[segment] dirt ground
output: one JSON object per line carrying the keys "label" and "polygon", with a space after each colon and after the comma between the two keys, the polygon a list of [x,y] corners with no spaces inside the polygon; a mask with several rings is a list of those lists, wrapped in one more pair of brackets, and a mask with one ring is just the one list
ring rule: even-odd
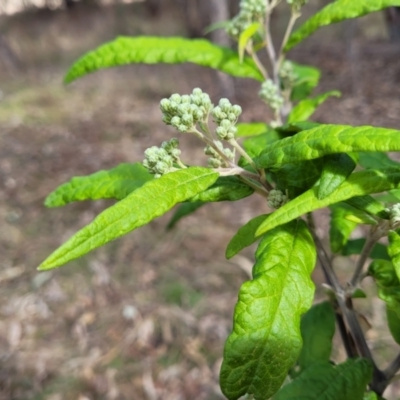
{"label": "dirt ground", "polygon": [[[177,135],[173,130],[163,125],[158,101],[174,92],[187,93],[199,85],[217,102],[222,92],[215,72],[192,66],[131,66],[96,73],[66,87],[61,82],[67,67],[79,54],[118,34],[183,34],[185,30],[178,11],[172,8],[155,20],[139,8],[98,10],[71,18],[61,13],[0,20],[11,44],[21,61],[21,70],[0,62],[0,400],[70,400],[102,399],[157,400],[222,399],[218,379],[224,342],[231,328],[233,309],[240,284],[247,279],[252,262],[252,248],[230,261],[224,259],[225,246],[241,224],[265,210],[264,201],[254,197],[231,204],[210,204],[184,220],[172,231],[164,230],[171,213],[143,228],[55,271],[38,273],[35,268],[53,250],[111,203],[105,201],[76,203],[61,209],[46,209],[42,203],[49,192],[72,177],[110,168],[120,163],[142,161],[145,148]],[[317,121],[400,128],[400,45],[387,43],[386,38],[363,33],[357,25],[345,25],[345,31],[336,30],[320,42],[312,38],[290,54],[293,60],[319,66],[323,73],[319,92],[338,88],[343,94],[341,100],[331,99],[314,115]],[[375,300],[361,306],[374,325],[368,337],[382,366],[391,359],[396,350],[387,332],[383,331],[382,304]],[[234,80],[236,101],[244,110],[241,121],[269,120],[270,114],[257,99],[257,83]],[[190,137],[182,136],[183,160],[205,164],[201,143]],[[385,394],[389,400],[399,398],[393,389]],[[316,280],[321,281],[320,273],[316,272]]]}

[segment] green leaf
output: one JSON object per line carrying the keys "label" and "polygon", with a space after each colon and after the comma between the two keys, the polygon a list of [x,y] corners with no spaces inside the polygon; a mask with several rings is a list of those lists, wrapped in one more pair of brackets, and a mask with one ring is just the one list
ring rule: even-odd
{"label": "green leaf", "polygon": [[385,399],[374,392],[370,391],[368,391],[368,392],[364,394],[364,396],[363,400],[385,400]]}
{"label": "green leaf", "polygon": [[315,245],[304,221],[299,220],[280,227],[266,235],[260,243],[256,253],[256,263],[253,268],[253,280],[244,283],[240,289],[238,302],[235,307],[233,331],[228,338],[225,346],[223,363],[221,368],[220,379],[222,391],[229,400],[235,400],[246,393],[253,394],[256,399],[267,399],[275,393],[283,383],[288,371],[293,365],[300,353],[302,342],[300,331],[300,316],[311,307],[314,293],[314,285],[310,277],[316,261]]}
{"label": "green leaf", "polygon": [[245,183],[241,181],[238,177],[234,176],[228,176],[226,177],[219,177],[215,183],[204,191],[200,193],[193,197],[190,201],[199,202],[197,201],[208,202],[231,201],[236,201],[249,196],[255,191]]}
{"label": "green leaf", "polygon": [[356,210],[352,207],[344,203],[339,203],[328,206],[331,211],[330,230],[329,232],[331,252],[335,253],[339,253],[347,242],[352,232],[358,224],[345,218],[349,214]]}
{"label": "green leaf", "polygon": [[390,216],[384,205],[383,205],[375,199],[367,194],[363,196],[357,196],[347,200],[345,202],[355,208],[372,216],[376,216],[383,219],[389,219]]}
{"label": "green leaf", "polygon": [[260,236],[269,230],[303,215],[314,210],[328,206],[348,199],[357,196],[370,193],[377,193],[396,188],[400,186],[400,169],[394,168],[388,168],[380,170],[367,170],[354,173],[334,192],[327,197],[321,200],[317,199],[318,186],[315,186],[299,196],[284,205],[268,217],[260,226],[256,232],[256,236]]}
{"label": "green leaf", "polygon": [[73,64],[65,78],[65,82],[69,83],[78,78],[100,69],[129,64],[139,63],[150,64],[179,64],[187,62],[219,70],[233,76],[255,79],[262,82],[264,78],[251,58],[245,57],[241,63],[236,52],[228,48],[221,47],[203,39],[188,39],[177,37],[121,37],[109,42],[86,54]]}
{"label": "green leaf", "polygon": [[334,192],[348,177],[355,168],[356,164],[352,158],[348,155],[344,153],[339,153],[337,154],[332,154],[324,157],[324,163],[321,175],[318,193],[316,197],[321,200]]}
{"label": "green leaf", "polygon": [[147,223],[171,209],[175,204],[185,201],[206,189],[217,180],[218,174],[210,169],[197,167],[192,167],[167,174],[158,179],[151,180],[122,200],[104,211],[91,223],[79,231],[53,253],[39,266],[39,270],[47,270],[60,266],[89,252]]}
{"label": "green leaf", "polygon": [[250,24],[240,35],[238,43],[238,50],[240,62],[243,62],[244,55],[246,47],[249,41],[258,31],[261,25],[257,22]]}
{"label": "green leaf", "polygon": [[370,13],[378,11],[391,6],[400,6],[400,0],[338,0],[329,4],[309,19],[291,35],[285,47],[285,51],[288,51],[306,38],[319,28],[325,26],[343,21],[349,19],[360,17]]}
{"label": "green leaf", "polygon": [[282,388],[273,398],[273,400],[357,400],[363,400],[364,393],[368,384],[372,378],[373,369],[371,364],[368,360],[362,359],[348,359],[346,362],[338,365],[333,365],[327,362],[321,362],[310,365],[300,376]]}
{"label": "green leaf", "polygon": [[359,152],[359,159],[358,163],[364,168],[368,168],[373,169],[392,166],[395,167],[399,167],[400,163],[397,162],[389,158],[387,154],[379,152],[369,152]]}
{"label": "green leaf", "polygon": [[315,305],[303,315],[301,322],[301,330],[303,341],[303,345],[298,362],[299,365],[302,370],[316,362],[323,361],[329,362],[332,348],[332,341],[335,331],[335,326],[336,320],[334,311],[332,306],[328,301]]}
{"label": "green leaf", "polygon": [[299,133],[294,136],[283,139],[278,142],[271,145],[263,152],[257,160],[259,166],[263,168],[276,168],[283,164],[318,158],[329,154],[355,152],[358,151],[375,151],[379,152],[396,151],[400,151],[400,141],[399,139],[400,131],[391,129],[378,128],[367,126],[355,127],[344,125],[319,125],[318,127],[305,131]]}
{"label": "green leaf", "polygon": [[291,101],[299,101],[304,99],[309,96],[313,89],[318,85],[321,73],[317,68],[311,66],[303,65],[291,61],[293,68],[294,73],[296,77],[291,94]]}
{"label": "green leaf", "polygon": [[338,91],[330,91],[319,95],[313,98],[301,100],[292,110],[288,118],[288,123],[299,121],[305,121],[314,113],[318,106],[325,102],[330,96],[340,97],[341,93]]}
{"label": "green leaf", "polygon": [[397,312],[393,310],[388,307],[386,307],[386,313],[388,325],[390,331],[393,338],[396,342],[398,344],[400,344],[400,318]]}
{"label": "green leaf", "polygon": [[399,189],[395,189],[382,194],[375,196],[375,199],[381,201],[388,203],[396,203],[400,201],[400,191]]}
{"label": "green leaf", "polygon": [[[345,256],[356,254],[361,254],[363,248],[365,244],[365,238],[360,238],[358,239],[348,240],[348,241],[341,251],[341,254]],[[372,259],[377,259],[390,260],[386,246],[378,242],[374,246],[371,251],[369,257]]]}
{"label": "green leaf", "polygon": [[195,201],[197,202],[187,202],[180,205],[179,206],[168,223],[166,227],[167,231],[171,229],[176,225],[179,220],[193,213],[194,212],[206,203],[199,201]]}
{"label": "green leaf", "polygon": [[255,122],[251,123],[238,123],[236,126],[237,130],[236,137],[241,137],[254,136],[262,134],[270,130],[270,129],[267,124],[260,122]]}
{"label": "green leaf", "polygon": [[260,155],[261,152],[269,145],[281,139],[280,134],[275,130],[269,128],[267,131],[257,136],[252,137],[247,139],[243,141],[243,147],[250,156],[250,157],[254,158]]}
{"label": "green leaf", "polygon": [[285,124],[281,126],[274,129],[284,137],[292,136],[300,132],[305,130],[309,130],[317,127],[321,125],[322,124],[314,122],[308,121],[302,121],[298,122],[293,122],[289,124]]}
{"label": "green leaf", "polygon": [[46,207],[56,207],[63,206],[74,201],[105,199],[112,199],[121,200],[148,181],[154,178],[141,163],[129,164],[125,163],[107,171],[105,170],[99,171],[89,176],[75,177],[68,182],[58,187],[56,190],[49,194],[45,201]]}
{"label": "green leaf", "polygon": [[400,236],[397,231],[391,230],[388,235],[389,242],[388,249],[388,253],[391,259],[395,269],[398,278],[400,279]]}
{"label": "green leaf", "polygon": [[258,240],[260,238],[255,236],[255,232],[261,224],[270,214],[263,214],[265,215],[260,215],[252,219],[240,228],[238,231],[233,237],[229,243],[226,250],[226,258],[229,259],[238,253],[243,249],[249,246]]}

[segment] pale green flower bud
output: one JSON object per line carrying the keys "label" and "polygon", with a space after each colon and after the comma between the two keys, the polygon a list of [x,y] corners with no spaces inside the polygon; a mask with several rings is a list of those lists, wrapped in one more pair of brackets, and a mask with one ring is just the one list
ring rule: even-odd
{"label": "pale green flower bud", "polygon": [[267,198],[267,203],[270,208],[275,208],[275,209],[279,208],[287,202],[288,200],[287,196],[282,192],[282,191],[274,189],[269,192],[268,200]]}
{"label": "pale green flower bud", "polygon": [[170,100],[176,103],[180,104],[181,102],[181,96],[178,94],[173,94],[172,96],[171,94]]}
{"label": "pale green flower bud", "polygon": [[262,85],[260,90],[259,93],[260,98],[268,104],[273,110],[277,111],[281,108],[284,103],[284,99],[283,98],[279,93],[279,89],[271,79],[265,81]]}
{"label": "pale green flower bud", "polygon": [[221,167],[222,163],[222,161],[220,159],[216,158],[209,158],[208,161],[208,166],[212,168],[217,168]]}

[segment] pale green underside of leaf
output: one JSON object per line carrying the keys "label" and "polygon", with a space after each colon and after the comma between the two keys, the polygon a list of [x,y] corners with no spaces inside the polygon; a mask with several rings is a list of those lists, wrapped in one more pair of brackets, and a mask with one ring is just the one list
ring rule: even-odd
{"label": "pale green underside of leaf", "polygon": [[65,78],[66,84],[80,77],[100,69],[135,63],[154,64],[164,63],[169,64],[178,64],[187,62],[215,69],[234,76],[255,79],[263,82],[263,77],[250,57],[244,57],[242,64],[236,52],[228,48],[221,47],[203,39],[188,39],[177,37],[120,37],[99,47],[83,56],[72,65]]}
{"label": "pale green underside of leaf", "polygon": [[45,201],[46,207],[59,207],[75,201],[105,199],[112,199],[121,200],[148,181],[154,178],[140,163],[131,164],[125,163],[107,171],[105,170],[99,171],[89,176],[75,177],[68,182],[58,187],[56,190],[49,194]]}
{"label": "pale green underside of leaf", "polygon": [[266,124],[262,122],[254,122],[252,123],[238,123],[236,126],[237,130],[236,137],[256,136],[266,132],[270,129],[267,124]]}
{"label": "pale green underside of leaf", "polygon": [[346,362],[338,365],[333,365],[327,362],[321,362],[313,364],[308,368],[297,378],[281,389],[273,398],[273,400],[363,400],[364,393],[367,385],[372,378],[372,365],[368,360],[362,359],[348,359]]}
{"label": "pale green underside of leaf", "polygon": [[344,246],[347,242],[352,232],[356,227],[357,223],[348,220],[344,217],[352,212],[354,208],[343,203],[339,203],[330,206],[331,211],[330,230],[329,234],[331,250],[334,253],[339,253]]}
{"label": "pale green underside of leaf", "polygon": [[253,269],[253,280],[244,283],[240,289],[238,302],[235,307],[233,331],[228,338],[224,350],[224,359],[221,369],[220,380],[222,391],[229,400],[235,400],[246,393],[253,394],[255,400],[268,399],[277,391],[300,353],[302,342],[300,331],[300,316],[311,307],[314,293],[314,285],[310,277],[315,264],[316,255],[313,240],[304,222],[299,220],[278,228],[266,235],[260,243],[256,253],[256,263]]}
{"label": "pale green underside of leaf", "polygon": [[261,224],[256,232],[255,236],[259,237],[267,231],[301,216],[314,210],[321,208],[349,199],[353,197],[371,193],[377,193],[396,188],[400,186],[400,168],[386,168],[381,170],[367,170],[354,173],[334,192],[327,197],[321,200],[317,199],[318,186],[315,186],[283,206],[277,210],[272,214]]}
{"label": "pale green underside of leaf", "polygon": [[264,151],[256,161],[261,168],[276,168],[284,164],[318,158],[328,154],[355,152],[358,151],[375,151],[379,152],[396,151],[400,151],[400,131],[391,129],[377,128],[369,126],[355,127],[344,125],[321,125],[316,128],[301,132],[294,136],[286,138],[270,146]]}
{"label": "pale green underside of leaf", "polygon": [[165,213],[175,205],[188,199],[205,190],[217,180],[218,174],[210,169],[197,167],[193,167],[173,172],[148,182],[140,188],[136,190],[127,197],[103,212],[91,223],[79,231],[53,253],[39,266],[39,270],[46,270],[60,266],[89,252],[94,249],[130,232],[135,229],[146,224],[155,218]]}
{"label": "pale green underside of leaf", "polygon": [[318,106],[325,102],[330,96],[340,97],[341,93],[338,91],[332,91],[325,93],[309,99],[305,99],[299,102],[292,110],[288,118],[288,123],[296,122],[301,121],[306,121],[314,113]]}
{"label": "pale green underside of leaf", "polygon": [[329,4],[309,19],[291,35],[285,48],[286,52],[295,46],[309,36],[319,28],[325,26],[343,21],[349,19],[360,17],[370,13],[375,12],[390,6],[400,6],[400,0],[338,0]]}

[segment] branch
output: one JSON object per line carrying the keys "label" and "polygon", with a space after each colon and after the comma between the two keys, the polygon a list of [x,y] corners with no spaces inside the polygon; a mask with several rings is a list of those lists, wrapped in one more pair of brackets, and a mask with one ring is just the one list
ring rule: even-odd
{"label": "branch", "polygon": [[278,70],[279,70],[283,62],[284,58],[284,49],[287,43],[296,21],[300,16],[301,15],[299,11],[297,11],[292,8],[292,12],[291,15],[282,43],[279,51],[278,62]]}
{"label": "branch", "polygon": [[397,356],[391,363],[384,371],[384,373],[388,381],[392,380],[392,379],[400,368],[400,354],[397,355]]}

